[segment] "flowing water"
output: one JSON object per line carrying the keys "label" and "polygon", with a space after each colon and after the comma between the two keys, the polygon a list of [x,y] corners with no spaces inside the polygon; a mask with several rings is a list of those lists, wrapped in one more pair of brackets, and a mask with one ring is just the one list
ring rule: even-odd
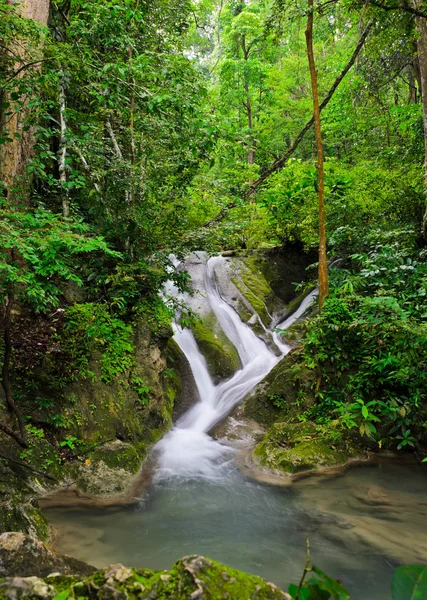
{"label": "flowing water", "polygon": [[[137,507],[109,509],[48,509],[47,516],[59,533],[56,548],[100,567],[116,562],[157,569],[169,568],[180,556],[199,553],[264,577],[285,588],[290,582],[298,580],[305,561],[305,537],[309,535],[313,561],[331,575],[344,580],[355,600],[387,600],[393,568],[400,562],[421,562],[427,560],[427,479],[421,466],[384,465],[352,470],[342,477],[323,481],[316,478],[301,481],[290,488],[281,488],[249,481],[233,466],[234,450],[227,445],[213,439],[209,434],[290,349],[277,334],[264,328],[270,339],[268,344],[257,336],[248,324],[243,323],[218,284],[218,274],[226,269],[225,258],[210,258],[205,267],[205,299],[222,329],[239,353],[242,366],[230,379],[214,385],[203,357],[190,330],[175,327],[175,339],[190,363],[200,400],[178,420],[175,426],[156,446],[153,454],[156,464],[152,485],[146,489]],[[284,330],[303,314],[314,298],[315,292],[308,296],[295,314],[278,326]]]}

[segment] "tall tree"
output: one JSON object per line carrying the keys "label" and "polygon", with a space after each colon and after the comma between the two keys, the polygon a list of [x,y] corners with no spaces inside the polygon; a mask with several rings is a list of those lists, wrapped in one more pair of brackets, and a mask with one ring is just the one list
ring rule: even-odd
{"label": "tall tree", "polygon": [[324,162],[322,138],[319,100],[316,68],[313,45],[313,33],[314,9],[313,0],[308,0],[308,7],[307,28],[305,32],[310,73],[313,100],[315,132],[316,136],[317,152],[318,188],[319,216],[319,267],[318,271],[319,287],[319,301],[321,309],[328,293],[328,276],[326,246],[326,230],[325,207],[324,172]]}
{"label": "tall tree", "polygon": [[[0,144],[0,180],[3,184],[3,195],[17,202],[25,201],[26,192],[25,183],[25,175],[28,162],[32,157],[35,140],[34,135],[34,129],[29,121],[30,113],[29,98],[24,94],[19,94],[10,90],[25,76],[40,69],[42,58],[42,50],[34,45],[31,30],[35,31],[40,26],[46,26],[48,21],[50,0],[28,0],[15,6],[15,0],[4,0],[0,4],[0,8],[5,18],[14,18],[13,13],[28,21],[28,35],[24,34],[19,40],[11,38],[5,40],[6,50],[3,62],[8,63],[5,72],[13,71],[1,87],[0,92],[0,129],[3,139],[7,139],[7,143]],[[12,86],[8,85],[12,80],[17,80]],[[22,190],[18,193],[18,186]]]}

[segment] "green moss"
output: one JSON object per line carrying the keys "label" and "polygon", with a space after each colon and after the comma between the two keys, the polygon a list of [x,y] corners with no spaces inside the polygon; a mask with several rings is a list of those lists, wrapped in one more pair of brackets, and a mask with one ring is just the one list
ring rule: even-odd
{"label": "green moss", "polygon": [[250,598],[257,600],[269,600],[284,599],[284,594],[277,587],[264,581],[258,577],[241,572],[211,560],[198,556],[189,556],[177,562],[170,571],[153,571],[146,569],[127,569],[117,565],[88,577],[62,576],[53,576],[33,581],[26,580],[26,586],[14,579],[0,579],[0,598],[10,597],[15,593],[19,584],[19,598],[31,598],[35,596],[35,588],[45,584],[47,591],[44,597],[50,599],[62,592],[70,591],[70,597],[89,598],[125,598],[129,599],[184,600],[199,597],[208,600],[246,600]]}
{"label": "green moss", "polygon": [[276,420],[285,418],[289,420],[304,412],[312,406],[315,400],[312,388],[312,374],[301,360],[296,352],[291,352],[280,361],[270,372],[261,383],[257,385],[251,395],[244,400],[243,411],[245,417],[252,419],[264,425],[270,425]]}
{"label": "green moss", "polygon": [[231,278],[233,283],[257,313],[265,326],[269,326],[271,319],[271,315],[279,305],[278,300],[259,267],[257,260],[251,257],[241,257],[235,264],[235,276]]}
{"label": "green moss", "polygon": [[192,328],[196,340],[202,353],[205,357],[209,371],[213,379],[217,382],[222,379],[232,376],[241,366],[240,358],[236,349],[223,332],[219,326],[214,315],[212,313],[204,319],[195,323]]}
{"label": "green moss", "polygon": [[339,436],[334,436],[332,425],[329,429],[310,423],[284,423],[280,422],[274,424],[270,429],[265,438],[255,449],[254,453],[264,465],[271,469],[292,473],[310,470],[322,467],[344,464],[351,457],[360,454],[360,449],[351,447]]}
{"label": "green moss", "polygon": [[106,444],[92,452],[89,456],[91,461],[103,461],[109,468],[121,468],[134,473],[139,471],[141,464],[141,455],[133,444],[118,442]]}
{"label": "green moss", "polygon": [[7,501],[0,503],[0,533],[12,531],[20,531],[35,536],[40,539],[46,541],[49,537],[49,524],[35,500],[27,501],[22,501],[22,497],[16,495]]}

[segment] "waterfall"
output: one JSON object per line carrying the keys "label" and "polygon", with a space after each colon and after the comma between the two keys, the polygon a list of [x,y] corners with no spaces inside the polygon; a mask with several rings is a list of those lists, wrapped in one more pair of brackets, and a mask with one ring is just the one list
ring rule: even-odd
{"label": "waterfall", "polygon": [[[205,276],[206,299],[224,333],[237,350],[243,366],[229,379],[215,386],[209,373],[206,361],[199,349],[192,332],[188,329],[180,329],[176,324],[174,338],[189,362],[199,394],[200,400],[179,419],[175,426],[155,447],[158,467],[155,477],[157,481],[174,477],[192,478],[199,477],[214,479],[221,477],[232,459],[234,450],[212,439],[207,433],[230,412],[271,370],[292,348],[281,340],[279,334],[270,331],[273,340],[279,351],[277,356],[254,332],[248,325],[241,320],[237,312],[225,301],[220,292],[215,274],[216,270],[224,268],[226,260],[222,257],[214,257],[209,259],[206,265]],[[302,315],[315,298],[317,290],[307,296],[297,311],[277,327],[285,330]],[[173,289],[169,285],[168,292],[173,294]]]}

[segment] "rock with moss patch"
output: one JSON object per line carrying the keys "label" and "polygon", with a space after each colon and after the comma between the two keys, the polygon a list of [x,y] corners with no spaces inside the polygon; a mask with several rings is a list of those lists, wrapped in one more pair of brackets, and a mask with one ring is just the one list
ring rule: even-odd
{"label": "rock with moss patch", "polygon": [[29,474],[24,472],[24,467],[17,463],[13,463],[14,469],[3,460],[0,464],[0,533],[10,531],[21,531],[44,540],[48,539],[49,535],[49,525],[41,510],[35,498],[35,491],[28,486],[26,482],[26,476]]}
{"label": "rock with moss patch", "polygon": [[237,350],[224,333],[218,323],[213,313],[209,313],[203,320],[196,322],[192,328],[197,343],[206,360],[210,374],[215,383],[232,376],[241,366],[241,362]]}
{"label": "rock with moss patch", "polygon": [[37,598],[49,600],[59,595],[65,600],[69,597],[100,599],[108,598],[120,600],[135,599],[152,600],[291,600],[289,595],[273,584],[269,583],[258,577],[241,572],[204,557],[193,555],[179,560],[170,571],[153,571],[146,569],[130,569],[120,564],[114,565],[103,571],[99,571],[88,577],[82,578],[74,576],[52,576],[41,579],[37,577],[15,577],[0,580],[0,598],[14,599],[18,598]]}
{"label": "rock with moss patch", "polygon": [[341,438],[333,439],[332,425],[329,429],[310,423],[287,423],[279,422],[272,425],[265,438],[255,449],[254,454],[260,459],[262,464],[274,471],[280,471],[292,474],[324,467],[329,467],[344,464],[350,458],[360,455],[360,449],[351,446]]}
{"label": "rock with moss patch", "polygon": [[301,360],[297,352],[291,352],[283,358],[255,388],[249,396],[243,402],[243,415],[264,425],[270,425],[277,420],[291,420],[311,407],[315,401],[313,390],[313,377],[312,373]]}
{"label": "rock with moss patch", "polygon": [[141,454],[134,445],[122,441],[117,439],[111,442],[101,445],[88,456],[92,463],[96,463],[98,461],[103,461],[109,468],[121,468],[132,473],[137,473],[141,466],[142,459]]}
{"label": "rock with moss patch", "polygon": [[32,537],[19,532],[9,532],[0,535],[0,577],[46,577],[54,572],[56,572],[66,575],[80,575],[87,576],[95,572],[95,568],[85,563],[74,558],[58,554],[50,550],[41,542]]}

